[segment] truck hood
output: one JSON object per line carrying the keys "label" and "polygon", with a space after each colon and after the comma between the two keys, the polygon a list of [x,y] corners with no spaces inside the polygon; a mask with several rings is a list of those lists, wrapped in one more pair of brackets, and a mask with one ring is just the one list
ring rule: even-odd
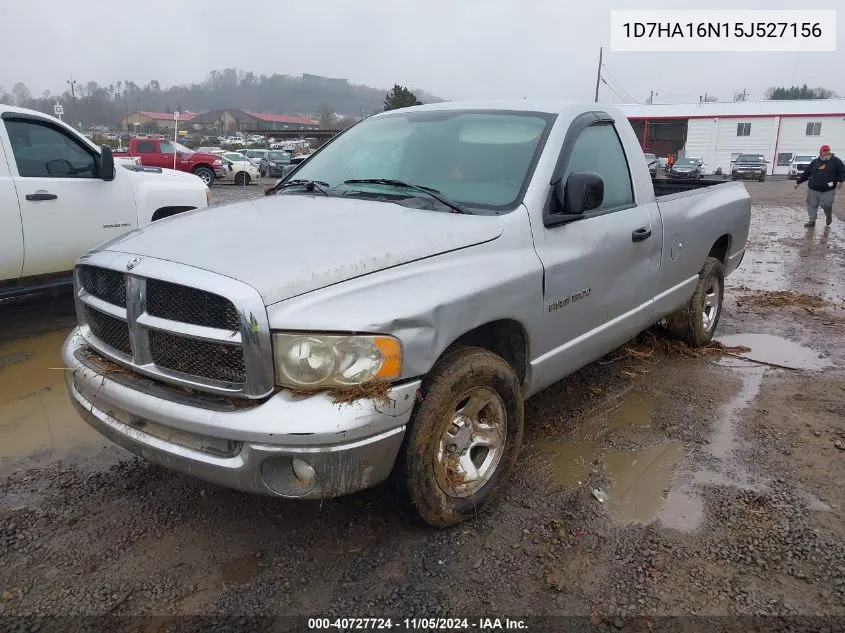
{"label": "truck hood", "polygon": [[195,175],[191,173],[175,170],[168,168],[146,167],[141,165],[121,164],[116,164],[116,169],[119,168],[125,169],[129,174],[130,179],[134,182],[141,182],[154,180],[169,179],[164,182],[185,182],[194,185],[202,185],[197,188],[206,188],[200,179]]}
{"label": "truck hood", "polygon": [[108,250],[183,263],[246,282],[258,290],[268,305],[360,276],[495,239],[503,233],[507,216],[477,216],[408,208],[393,203],[306,195],[276,195],[256,200],[184,213],[156,222],[100,246],[98,250]]}

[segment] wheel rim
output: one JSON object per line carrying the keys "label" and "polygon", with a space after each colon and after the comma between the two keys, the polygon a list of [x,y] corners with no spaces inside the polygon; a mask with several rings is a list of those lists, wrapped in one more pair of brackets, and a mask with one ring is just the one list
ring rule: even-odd
{"label": "wheel rim", "polygon": [[704,303],[702,311],[702,321],[704,331],[708,333],[713,329],[719,312],[720,304],[720,282],[716,279],[712,279],[709,284],[705,293],[704,299]]}
{"label": "wheel rim", "polygon": [[455,498],[463,498],[473,495],[489,481],[500,462],[505,448],[507,428],[507,416],[504,404],[497,393],[487,387],[476,387],[453,402],[438,447],[435,468],[438,485],[444,493]]}
{"label": "wheel rim", "polygon": [[201,170],[198,174],[201,180],[207,185],[211,182],[211,177],[207,171],[203,170]]}

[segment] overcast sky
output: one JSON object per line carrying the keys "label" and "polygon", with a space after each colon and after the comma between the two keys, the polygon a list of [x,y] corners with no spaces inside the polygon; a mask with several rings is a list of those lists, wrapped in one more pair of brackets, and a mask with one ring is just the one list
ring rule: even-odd
{"label": "overcast sky", "polygon": [[[735,90],[747,89],[750,99],[761,99],[769,86],[798,83],[827,87],[845,97],[845,50],[841,15],[837,22],[837,53],[630,53],[609,51],[610,9],[659,8],[687,8],[834,9],[836,1],[818,0],[814,3],[761,0],[681,3],[661,1],[617,0],[351,0],[254,0],[238,2],[184,0],[132,2],[29,0],[22,2],[4,2],[0,12],[4,25],[0,46],[0,86],[10,93],[14,83],[22,80],[36,97],[46,88],[56,93],[66,89],[67,77],[104,84],[130,79],[141,85],[154,78],[164,86],[201,81],[212,68],[236,67],[266,74],[318,74],[382,88],[398,83],[421,88],[446,99],[511,98],[593,99],[599,46],[604,45],[608,81],[640,102],[653,90],[658,93],[654,103],[697,101],[705,92],[730,101]],[[623,101],[602,84],[601,101]]]}

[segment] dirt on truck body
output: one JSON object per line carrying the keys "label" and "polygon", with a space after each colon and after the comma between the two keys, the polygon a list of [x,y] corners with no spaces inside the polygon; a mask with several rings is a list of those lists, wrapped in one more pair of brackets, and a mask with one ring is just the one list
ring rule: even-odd
{"label": "dirt on truck body", "polygon": [[[840,630],[845,617],[845,439],[845,213],[837,206],[832,227],[804,230],[803,193],[793,192],[789,182],[748,183],[754,204],[748,250],[742,265],[726,286],[717,352],[694,353],[652,330],[526,402],[523,448],[503,502],[477,519],[448,532],[427,529],[398,515],[390,488],[382,487],[334,500],[293,502],[235,492],[154,466],[103,440],[77,417],[65,396],[58,346],[75,321],[71,300],[4,306],[0,319],[0,616],[9,630],[54,630],[71,622],[114,622],[116,630],[162,630],[189,622],[199,631],[215,617],[237,631],[237,617],[255,630],[278,630],[295,620],[271,620],[278,616],[468,617],[495,614],[536,623],[532,630],[612,629],[626,631],[687,630]],[[294,622],[305,631],[307,618]]]}

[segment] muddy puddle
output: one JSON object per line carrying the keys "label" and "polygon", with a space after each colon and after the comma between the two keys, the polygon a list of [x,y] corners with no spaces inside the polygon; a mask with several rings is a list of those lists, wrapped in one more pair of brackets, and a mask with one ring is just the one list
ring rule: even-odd
{"label": "muddy puddle", "polygon": [[591,427],[596,437],[573,440],[564,444],[549,442],[538,443],[537,447],[551,466],[548,475],[553,490],[573,489],[585,485],[594,471],[601,471],[610,482],[606,490],[599,492],[608,515],[616,521],[645,523],[658,520],[667,527],[690,532],[700,526],[704,513],[704,506],[697,491],[702,486],[733,486],[756,490],[759,485],[734,455],[741,444],[739,425],[745,411],[758,396],[767,373],[787,370],[816,371],[829,366],[831,362],[817,351],[780,337],[767,334],[748,333],[721,337],[720,341],[728,347],[743,346],[752,350],[737,357],[725,357],[717,362],[739,378],[738,390],[714,414],[712,430],[703,449],[711,458],[707,469],[697,468],[686,460],[682,443],[672,442],[630,450],[616,450],[606,446],[605,433],[634,433],[649,426],[658,403],[651,394],[633,391],[620,400],[587,417],[591,418],[584,426]]}
{"label": "muddy puddle", "polygon": [[749,490],[759,491],[767,485],[750,474],[736,454],[742,445],[739,435],[739,426],[745,412],[759,395],[768,373],[787,370],[817,371],[829,366],[831,362],[817,351],[781,337],[759,333],[742,333],[718,338],[728,347],[739,346],[750,348],[749,352],[741,353],[742,358],[731,356],[720,359],[718,364],[729,369],[741,380],[737,391],[717,412],[709,441],[705,449],[714,459],[707,468],[689,469],[679,475],[661,511],[660,520],[665,526],[683,531],[691,531],[699,526],[704,513],[704,505],[698,492],[702,486],[729,486]]}
{"label": "muddy puddle", "polygon": [[[604,503],[609,514],[616,520],[622,522],[649,522],[661,511],[670,488],[674,469],[684,458],[684,447],[678,443],[668,443],[635,450],[617,450],[604,447],[604,436],[600,436],[563,443],[541,442],[537,447],[551,466],[548,475],[554,490],[574,489],[585,484],[594,470],[602,470],[612,484],[603,492],[606,496]],[[591,415],[597,426],[611,432],[634,431],[648,426],[657,403],[652,394],[631,392],[600,415]]]}
{"label": "muddy puddle", "polygon": [[841,306],[845,301],[844,287],[845,273],[841,264],[842,256],[845,251],[845,225],[838,217],[831,227],[820,226],[823,221],[812,230],[802,226],[806,219],[802,198],[793,208],[775,205],[755,205],[752,212],[751,233],[755,238],[748,243],[748,249],[740,267],[728,279],[728,288],[743,286],[756,291],[799,291],[808,294],[819,294],[829,303]]}
{"label": "muddy puddle", "polygon": [[60,348],[68,332],[63,330],[35,337],[0,343],[0,459],[25,457],[42,449],[67,448],[100,441],[101,437],[83,422],[71,405],[66,389],[60,356]]}

